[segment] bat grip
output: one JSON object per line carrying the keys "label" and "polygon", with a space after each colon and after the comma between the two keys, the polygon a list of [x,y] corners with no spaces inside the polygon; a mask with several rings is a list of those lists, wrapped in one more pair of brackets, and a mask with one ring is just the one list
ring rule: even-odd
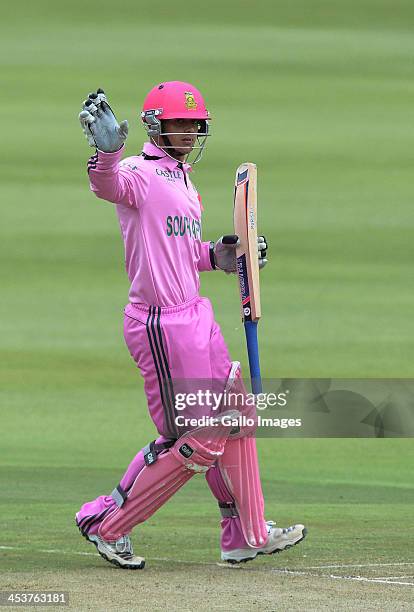
{"label": "bat grip", "polygon": [[249,363],[251,381],[253,394],[257,394],[262,392],[262,385],[260,367],[258,343],[257,326],[257,321],[246,321],[244,324],[247,344],[247,348]]}

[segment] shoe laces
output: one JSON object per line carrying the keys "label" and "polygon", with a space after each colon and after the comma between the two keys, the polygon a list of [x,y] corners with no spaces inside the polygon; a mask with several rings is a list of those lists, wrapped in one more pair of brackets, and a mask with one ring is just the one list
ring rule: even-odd
{"label": "shoe laces", "polygon": [[115,543],[115,548],[117,552],[123,555],[133,555],[132,543],[131,542],[130,537],[127,535],[118,539]]}
{"label": "shoe laces", "polygon": [[[270,534],[272,530],[276,525],[276,522],[274,521],[266,521],[267,528],[268,534]],[[292,532],[295,528],[295,526],[289,526],[291,527],[281,529],[282,533],[285,534]]]}

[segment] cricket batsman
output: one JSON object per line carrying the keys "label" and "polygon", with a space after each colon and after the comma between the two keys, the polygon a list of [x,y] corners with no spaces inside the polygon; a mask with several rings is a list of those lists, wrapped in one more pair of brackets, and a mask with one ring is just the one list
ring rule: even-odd
{"label": "cricket batsman", "polygon": [[[238,361],[232,361],[208,299],[199,295],[199,273],[206,271],[236,273],[236,236],[223,236],[215,242],[201,241],[201,200],[190,178],[192,165],[200,160],[208,138],[210,117],[201,94],[195,86],[185,82],[173,81],[157,84],[146,96],[140,116],[149,137],[141,153],[122,159],[128,131],[128,121],[118,123],[102,88],[88,95],[79,118],[89,143],[97,150],[87,163],[90,187],[96,196],[115,205],[125,249],[126,268],[130,282],[129,301],[124,312],[124,337],[130,353],[142,375],[150,415],[158,432],[158,438],[148,444],[134,457],[113,492],[83,504],[76,515],[76,523],[84,537],[95,545],[103,558],[120,568],[143,569],[146,560],[134,554],[130,538],[131,529],[147,519],[196,473],[203,473],[221,511],[221,560],[231,563],[239,563],[284,550],[300,542],[307,535],[303,524],[282,529],[264,518],[264,505],[254,436],[251,427],[235,426],[244,409],[237,405],[216,412],[214,418],[204,426],[180,428],[175,397],[175,381],[221,380],[226,389],[246,394]],[[259,267],[266,265],[266,243],[263,237],[258,237]],[[192,408],[192,413],[205,414],[201,405]]]}

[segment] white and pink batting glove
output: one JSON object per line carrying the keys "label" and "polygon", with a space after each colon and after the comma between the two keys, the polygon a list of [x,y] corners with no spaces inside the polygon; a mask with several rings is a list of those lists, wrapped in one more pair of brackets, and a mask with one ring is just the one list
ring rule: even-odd
{"label": "white and pink batting glove", "polygon": [[[224,235],[214,244],[214,258],[216,267],[224,271],[228,274],[237,272],[236,255],[236,248],[239,243],[239,239],[237,235]],[[258,236],[257,242],[259,269],[262,269],[268,262],[266,257],[267,253],[267,242],[264,236]]]}
{"label": "white and pink batting glove", "polygon": [[127,137],[128,133],[128,121],[124,120],[119,125],[115,116],[107,101],[104,91],[99,88],[96,93],[90,93],[87,99],[83,104],[83,109],[79,115],[79,119],[83,130],[90,146],[95,147],[99,150],[105,152],[114,152],[120,149]]}

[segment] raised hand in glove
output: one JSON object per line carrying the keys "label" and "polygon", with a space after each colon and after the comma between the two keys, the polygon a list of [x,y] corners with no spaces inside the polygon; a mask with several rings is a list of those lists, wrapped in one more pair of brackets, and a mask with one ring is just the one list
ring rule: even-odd
{"label": "raised hand in glove", "polygon": [[119,125],[102,89],[98,89],[96,93],[90,93],[87,99],[83,104],[83,109],[79,115],[79,119],[83,130],[90,146],[95,147],[101,151],[106,152],[114,152],[120,149],[127,137],[128,133],[128,121],[124,120]]}
{"label": "raised hand in glove", "polygon": [[[216,266],[227,273],[236,273],[237,269],[236,262],[236,248],[239,243],[239,239],[237,235],[227,235],[222,237],[215,243],[214,250],[214,258]],[[262,269],[266,265],[268,261],[266,257],[267,253],[267,243],[264,236],[258,236],[257,243],[258,253],[259,269]]]}

